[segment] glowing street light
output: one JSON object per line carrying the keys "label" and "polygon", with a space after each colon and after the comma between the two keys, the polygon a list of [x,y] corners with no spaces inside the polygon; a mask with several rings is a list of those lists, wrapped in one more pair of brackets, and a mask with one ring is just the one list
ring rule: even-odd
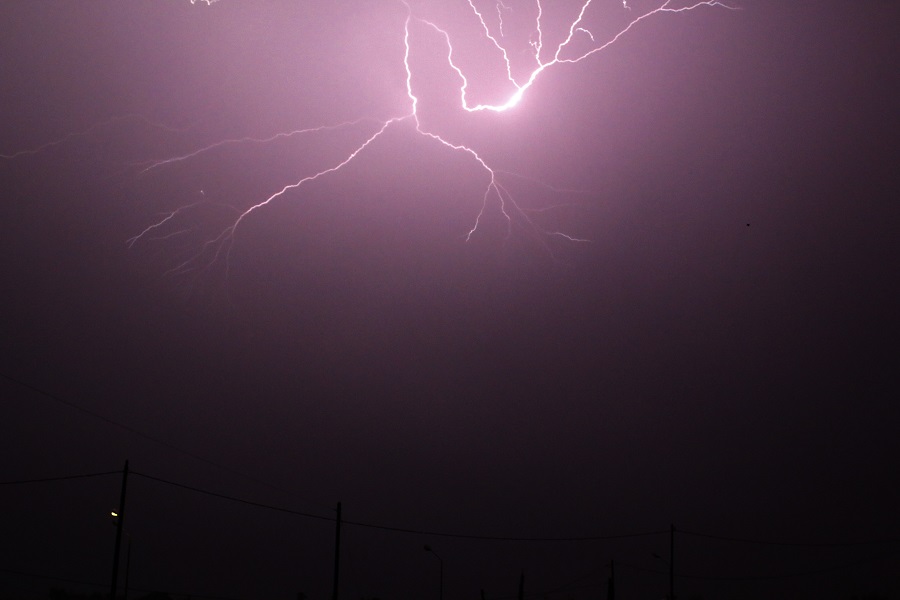
{"label": "glowing street light", "polygon": [[[130,533],[123,529],[123,532],[126,537],[127,542],[126,549],[125,581],[124,584],[124,593],[123,600],[127,600],[129,588],[129,579],[131,556],[132,537]],[[115,511],[110,511],[110,515],[112,518],[112,524],[114,527],[118,527],[119,521],[119,514]]]}
{"label": "glowing street light", "polygon": [[112,569],[110,592],[109,596],[111,600],[116,600],[116,594],[122,534],[123,528],[127,482],[129,467],[129,463],[126,459],[122,473],[122,483],[118,510],[109,512],[113,518],[116,529],[115,546]]}

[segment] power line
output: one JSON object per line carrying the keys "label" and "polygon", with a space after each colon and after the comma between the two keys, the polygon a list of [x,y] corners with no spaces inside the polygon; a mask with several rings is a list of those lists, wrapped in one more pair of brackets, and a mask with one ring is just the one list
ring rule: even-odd
{"label": "power line", "polygon": [[[664,530],[597,536],[547,536],[541,537],[495,536],[426,530],[383,525],[349,520],[342,520],[347,524],[393,532],[465,539],[492,541],[530,541],[534,542],[569,541],[597,541],[651,536],[670,533]],[[308,518],[334,522],[337,518],[254,501],[189,485],[132,470],[132,474],[154,481],[206,495],[247,505]],[[900,543],[898,539],[891,538],[850,542],[824,542],[778,541],[742,538],[703,533],[680,529],[677,533],[700,537],[733,542],[768,545],[818,547],[844,547]],[[0,481],[0,485],[12,485],[51,482],[89,478],[121,474],[121,470],[40,478]],[[656,571],[632,565],[626,565],[635,569],[656,572]]]}
{"label": "power line", "polygon": [[[435,531],[389,526],[341,519],[344,524],[402,533],[454,538],[490,541],[545,542],[596,541],[639,537],[666,534],[668,530],[597,536],[539,537],[494,536]],[[304,517],[334,522],[336,517],[319,515],[244,499],[153,476],[138,472],[132,470],[131,474],[162,483],[203,494],[252,506]]]}
{"label": "power line", "polygon": [[7,481],[0,481],[0,485],[8,485],[25,484],[47,482],[78,479],[96,477],[117,474],[121,474],[120,470],[116,471],[110,471],[94,473],[42,478],[27,479]]}
{"label": "power line", "polygon": [[889,554],[831,566],[807,571],[769,575],[755,576],[731,576],[727,577],[709,576],[704,576],[685,574],[680,574],[679,577],[702,580],[721,581],[749,581],[756,580],[760,581],[792,578],[810,576],[842,570],[895,557],[897,554]]}
{"label": "power line", "polygon": [[611,535],[596,536],[535,537],[495,536],[428,531],[387,526],[344,520],[343,523],[371,528],[402,533],[419,534],[431,536],[490,541],[537,542],[564,542],[587,541],[598,541],[641,537],[659,535],[669,533],[664,530]]}
{"label": "power line", "polygon": [[0,373],[0,376],[13,383],[51,400],[125,430],[129,432],[144,438],[180,451],[180,449],[171,446],[166,442],[112,419],[60,397],[52,393],[4,373]]}
{"label": "power line", "polygon": [[211,465],[228,470],[228,469],[200,456],[176,446],[166,441],[143,432],[130,426],[83,407],[71,401],[21,380],[10,376],[4,373],[0,373],[1,377],[46,398],[88,415],[138,436]]}
{"label": "power line", "polygon": [[281,487],[213,461],[200,455],[180,447],[130,426],[83,407],[48,391],[4,373],[0,372],[0,377],[46,398],[126,431],[132,434],[204,463],[245,479],[266,486],[284,493],[291,493]]}
{"label": "power line", "polygon": [[[209,465],[251,481],[287,493],[283,488],[223,465],[130,426],[83,407],[71,401],[7,374],[0,372],[0,377],[44,397],[124,430],[128,432]],[[453,533],[424,531],[413,529],[380,525],[351,521],[343,521],[348,524],[402,533],[424,534],[442,537],[502,541],[531,541],[538,542],[561,541],[595,541],[659,535],[668,531],[653,531],[629,534],[604,536],[558,537],[518,537],[471,535]],[[829,547],[842,547],[900,543],[900,538],[892,538],[851,542],[818,542],[765,540],[716,535],[679,529],[679,533],[699,537],[741,543],[782,546]],[[148,478],[201,493],[252,505],[306,517],[333,521],[334,517],[325,517],[291,509],[262,504],[201,489],[149,476],[143,475]],[[118,473],[119,471],[41,479],[0,482],[0,486],[99,476]]]}
{"label": "power line", "polygon": [[146,474],[134,471],[130,471],[132,475],[143,477],[147,479],[203,494],[244,504],[251,506],[262,508],[309,518],[330,521],[334,521],[335,517],[328,517],[277,506],[265,504],[199,488]]}
{"label": "power line", "polygon": [[[712,581],[760,581],[785,579],[810,576],[847,569],[895,557],[897,553],[872,557],[813,570],[767,575],[725,576],[709,576],[692,574],[678,573],[678,578]],[[635,565],[616,560],[616,564],[635,570],[665,576],[667,572]]]}
{"label": "power line", "polygon": [[[667,530],[600,536],[536,537],[493,536],[434,531],[395,527],[355,521],[342,521],[347,524],[395,532],[441,537],[491,541],[529,541],[533,542],[588,541],[608,540],[667,534]],[[888,554],[823,568],[799,572],[764,575],[730,576],[710,576],[679,573],[680,578],[714,581],[764,581],[809,576],[836,571],[895,557],[899,554],[895,553]],[[133,471],[133,475],[198,493],[251,506],[314,519],[334,522],[336,517],[324,516],[244,499]],[[747,543],[813,547],[834,546],[856,546],[897,542],[892,539],[855,542],[816,543],[754,540],[679,530],[679,533],[727,541]],[[101,472],[52,477],[25,479],[0,482],[0,486],[72,480],[119,474],[123,471],[106,471]],[[1,572],[98,587],[97,583],[62,578],[0,568]],[[550,590],[528,596],[544,595],[559,592],[591,576],[587,575]],[[661,571],[626,563],[618,562],[623,566],[640,571],[657,574],[666,574]],[[212,600],[237,600],[232,598],[191,594],[191,596]],[[153,591],[133,588],[137,591]]]}
{"label": "power line", "polygon": [[890,538],[849,542],[817,542],[795,541],[783,541],[752,539],[717,535],[683,530],[679,528],[678,533],[718,540],[752,544],[786,546],[825,547],[843,547],[886,544],[895,544],[900,543],[900,538]]}

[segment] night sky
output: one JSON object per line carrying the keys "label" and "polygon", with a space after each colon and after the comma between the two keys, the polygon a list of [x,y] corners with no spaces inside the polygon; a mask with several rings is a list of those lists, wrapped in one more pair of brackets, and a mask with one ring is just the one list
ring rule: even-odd
{"label": "night sky", "polygon": [[[503,103],[510,94],[502,59],[466,0],[369,0],[240,2],[10,0],[0,3],[0,272],[2,283],[0,390],[0,598],[47,598],[51,586],[80,594],[109,593],[121,474],[22,484],[26,480],[120,471],[130,461],[119,591],[124,587],[125,544],[131,540],[130,599],[158,591],[181,596],[284,600],[331,597],[336,503],[342,502],[340,599],[425,599],[444,598],[515,598],[523,571],[526,596],[556,600],[605,599],[613,559],[618,599],[662,598],[669,593],[670,525],[675,525],[675,591],[677,598],[900,598],[900,374],[898,153],[899,3],[879,0],[748,0],[647,17],[601,53],[544,70],[517,105],[504,112],[465,112],[445,40],[425,19],[447,30],[472,103]],[[534,1],[476,2],[520,79],[534,68]],[[342,169],[292,189],[243,217],[230,237],[215,240],[245,212],[287,186],[343,161],[386,122],[411,113],[404,56],[405,21],[410,13],[408,62],[420,129],[477,152],[502,185],[509,221],[488,188],[492,176],[472,155],[417,132],[414,119],[397,120]],[[593,0],[575,34],[567,57],[598,47],[661,2]],[[562,42],[581,4],[544,0],[543,52]],[[157,164],[227,140],[264,138],[325,125],[326,130],[219,145],[183,160]],[[175,218],[129,242],[176,210]]]}

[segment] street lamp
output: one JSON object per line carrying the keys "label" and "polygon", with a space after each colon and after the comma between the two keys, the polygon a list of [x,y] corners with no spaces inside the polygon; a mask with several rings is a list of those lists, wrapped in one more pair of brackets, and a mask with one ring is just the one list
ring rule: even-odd
{"label": "street lamp", "polygon": [[[131,534],[123,529],[122,531],[126,537],[127,541],[124,590],[123,600],[127,600],[129,588],[129,579],[131,556],[131,548],[132,538]],[[116,511],[111,511],[110,515],[113,521],[113,526],[118,529],[120,525],[120,516]]]}
{"label": "street lamp", "polygon": [[438,556],[430,546],[426,544],[424,547],[424,550],[432,554],[439,560],[440,570],[440,579],[439,596],[439,600],[442,600],[443,596],[443,562],[439,555]]}

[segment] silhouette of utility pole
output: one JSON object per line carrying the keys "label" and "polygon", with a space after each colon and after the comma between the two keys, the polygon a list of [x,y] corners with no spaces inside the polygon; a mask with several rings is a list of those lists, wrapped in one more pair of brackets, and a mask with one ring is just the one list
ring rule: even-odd
{"label": "silhouette of utility pole", "polygon": [[132,539],[131,535],[126,533],[128,537],[128,541],[126,551],[126,563],[125,576],[124,587],[123,600],[128,600],[129,584],[130,565],[131,559],[131,553]]}
{"label": "silhouette of utility pole", "polygon": [[120,552],[124,518],[125,504],[128,474],[129,470],[129,463],[127,459],[124,464],[119,507],[117,513],[115,513],[116,519],[116,532],[115,547],[112,570],[110,594],[110,600],[115,600],[116,594]]}
{"label": "silhouette of utility pole", "polygon": [[518,592],[518,600],[524,600],[524,570],[521,571]]}
{"label": "silhouette of utility pole", "polygon": [[669,589],[670,587],[669,596],[670,600],[675,600],[674,583],[674,544],[675,532],[676,530],[674,524],[670,524],[670,549],[669,572]]}
{"label": "silhouette of utility pole", "polygon": [[614,564],[614,560],[610,560],[610,576],[608,580],[608,600],[615,600],[615,587]]}
{"label": "silhouette of utility pole", "polygon": [[338,600],[338,586],[339,576],[340,554],[340,535],[342,515],[341,514],[342,509],[341,502],[338,502],[336,512],[337,512],[336,521],[335,544],[334,572],[333,581],[333,585],[332,600]]}

